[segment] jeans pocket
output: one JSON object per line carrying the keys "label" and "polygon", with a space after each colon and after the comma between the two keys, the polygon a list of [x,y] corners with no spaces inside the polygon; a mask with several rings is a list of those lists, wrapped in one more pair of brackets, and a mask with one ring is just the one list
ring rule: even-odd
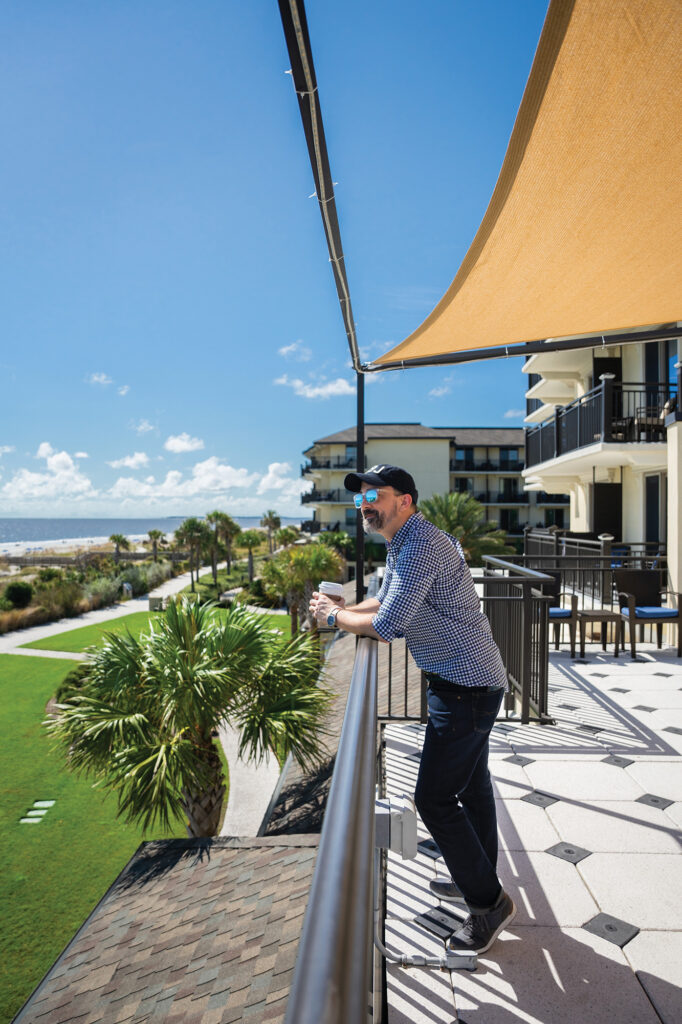
{"label": "jeans pocket", "polygon": [[503,689],[474,695],[473,710],[473,722],[474,730],[479,733],[489,733],[494,725],[503,697]]}

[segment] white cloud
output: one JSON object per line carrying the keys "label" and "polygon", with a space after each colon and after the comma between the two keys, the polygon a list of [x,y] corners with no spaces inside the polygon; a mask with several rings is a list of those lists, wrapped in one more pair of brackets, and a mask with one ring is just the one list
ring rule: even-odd
{"label": "white cloud", "polygon": [[4,454],[10,453],[15,451],[15,446],[7,445],[0,445],[0,458]]}
{"label": "white cloud", "polygon": [[46,460],[46,472],[32,472],[22,468],[3,486],[2,493],[8,500],[20,502],[38,499],[62,499],[66,497],[77,500],[95,497],[98,493],[92,486],[91,481],[79,471],[72,458],[66,451],[56,452],[48,442],[43,442],[39,447],[37,457]]}
{"label": "white cloud", "polygon": [[101,372],[93,373],[87,378],[87,382],[96,385],[107,386],[113,383],[113,379],[105,373]]}
{"label": "white cloud", "polygon": [[291,387],[296,395],[310,399],[325,399],[338,396],[354,395],[356,391],[355,386],[345,379],[341,378],[316,384],[311,382],[307,383],[298,378],[290,379],[286,374],[274,380],[274,384]]}
{"label": "white cloud", "polygon": [[204,448],[204,444],[203,440],[196,438],[192,438],[188,433],[184,432],[179,435],[173,435],[169,436],[164,444],[164,448],[169,451],[176,453],[182,453],[200,450]]}
{"label": "white cloud", "polygon": [[113,468],[127,468],[135,470],[147,466],[149,461],[148,456],[143,452],[136,452],[132,455],[129,455],[107,463]]}
{"label": "white cloud", "polygon": [[140,435],[153,431],[155,429],[153,425],[146,419],[142,419],[138,424],[132,423],[130,427]]}
{"label": "white cloud", "polygon": [[299,362],[308,362],[312,357],[312,350],[303,344],[302,340],[298,340],[290,344],[282,347],[278,349],[278,354],[286,359],[291,358]]}
{"label": "white cloud", "polygon": [[447,394],[451,393],[451,388],[446,385],[438,386],[432,389],[428,393],[429,397],[441,397]]}
{"label": "white cloud", "polygon": [[118,388],[118,394],[121,396],[125,396],[130,390],[130,386],[128,385],[124,385]]}
{"label": "white cloud", "polygon": [[153,477],[148,477],[143,481],[130,477],[120,477],[110,489],[109,496],[116,499],[136,498],[153,500],[196,497],[213,495],[217,492],[225,492],[233,488],[252,488],[258,480],[258,473],[250,473],[244,468],[235,468],[221,461],[214,456],[196,464],[193,468],[190,476],[184,477],[180,470],[169,471],[163,481],[156,483]]}
{"label": "white cloud", "polygon": [[89,454],[83,451],[79,451],[79,452],[74,453],[74,458],[82,459],[86,459],[89,458]]}
{"label": "white cloud", "polygon": [[258,494],[262,494],[267,491],[272,490],[280,490],[287,486],[290,480],[287,476],[291,471],[291,465],[285,462],[283,463],[275,462],[268,465],[268,471],[262,478],[258,487]]}
{"label": "white cloud", "polygon": [[504,414],[504,418],[510,419],[513,418],[524,418],[526,414],[524,410],[516,409],[511,408],[507,410]]}

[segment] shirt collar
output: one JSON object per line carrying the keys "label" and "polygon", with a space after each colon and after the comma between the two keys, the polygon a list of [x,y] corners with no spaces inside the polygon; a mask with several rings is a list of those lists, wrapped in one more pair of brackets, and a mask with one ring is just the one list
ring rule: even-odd
{"label": "shirt collar", "polygon": [[391,541],[387,542],[387,547],[391,552],[395,554],[416,527],[418,521],[423,520],[422,512],[416,511],[411,515],[393,537]]}

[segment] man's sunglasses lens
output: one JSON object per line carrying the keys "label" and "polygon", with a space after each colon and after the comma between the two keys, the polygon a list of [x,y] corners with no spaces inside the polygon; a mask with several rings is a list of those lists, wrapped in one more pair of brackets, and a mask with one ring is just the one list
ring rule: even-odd
{"label": "man's sunglasses lens", "polygon": [[364,500],[368,503],[374,503],[378,498],[378,492],[375,490],[369,490],[363,494],[358,494],[354,495],[354,503],[356,508],[360,509]]}

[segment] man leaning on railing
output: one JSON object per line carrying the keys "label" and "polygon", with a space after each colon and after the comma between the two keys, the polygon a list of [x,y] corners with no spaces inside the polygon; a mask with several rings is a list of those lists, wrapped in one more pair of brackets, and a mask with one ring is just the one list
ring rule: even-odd
{"label": "man leaning on railing", "polygon": [[517,909],[502,887],[496,872],[498,845],[495,803],[488,767],[489,736],[506,688],[506,673],[486,617],[482,614],[472,578],[459,542],[427,521],[417,509],[417,490],[412,476],[402,468],[378,464],[365,473],[349,473],[344,486],[355,494],[355,506],[362,511],[364,531],[382,535],[387,542],[387,568],[379,594],[349,608],[315,591],[309,609],[319,622],[386,642],[403,636],[415,663],[427,674],[429,715],[414,799],[422,819],[438,845],[451,877],[432,880],[429,888],[442,900],[466,906],[470,914],[448,943],[450,950],[484,953],[515,915]]}

